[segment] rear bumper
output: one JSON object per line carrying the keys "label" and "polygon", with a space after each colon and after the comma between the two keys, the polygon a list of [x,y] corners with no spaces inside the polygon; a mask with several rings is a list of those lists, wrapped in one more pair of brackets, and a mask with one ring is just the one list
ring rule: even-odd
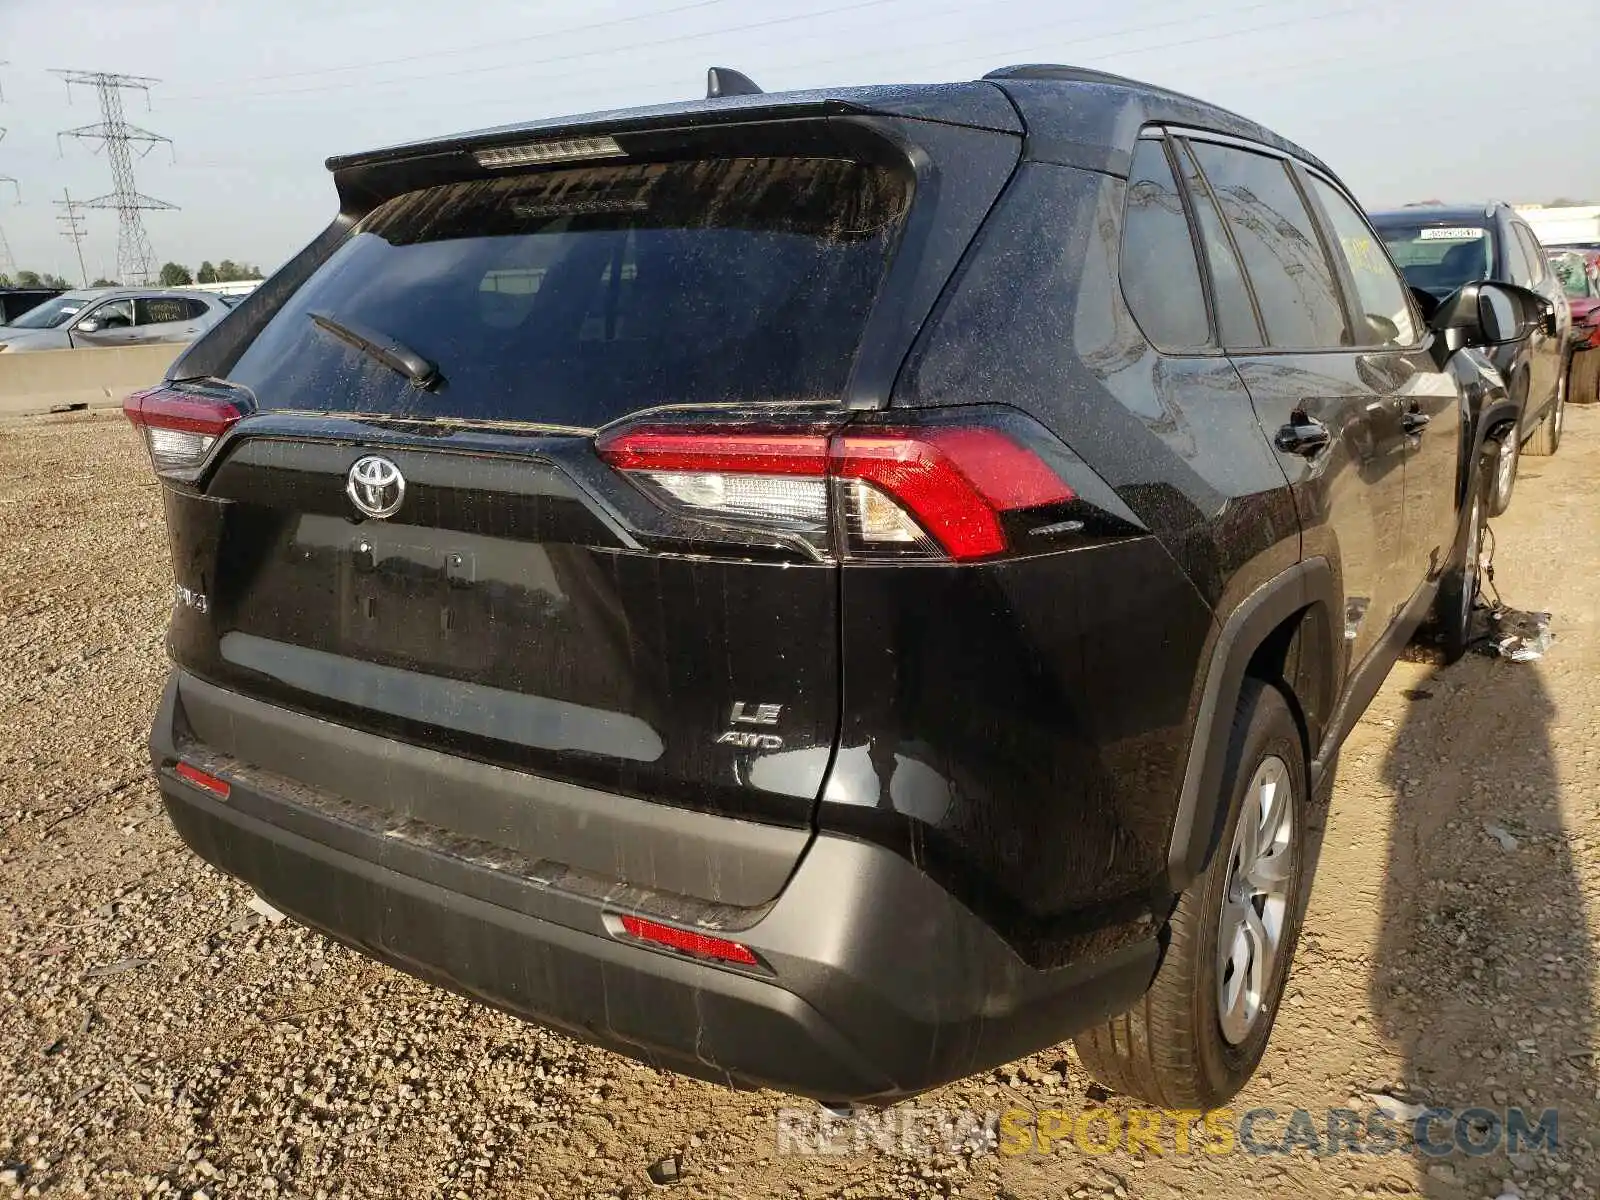
{"label": "rear bumper", "polygon": [[[524,1017],[665,1068],[736,1086],[766,1086],[828,1100],[883,1100],[909,1095],[1050,1045],[1131,1005],[1150,983],[1160,952],[1153,936],[1102,958],[1048,970],[1029,968],[990,929],[908,862],[881,848],[841,837],[816,836],[781,894],[755,909],[708,906],[683,898],[677,924],[706,923],[756,951],[760,967],[723,966],[622,940],[613,933],[617,913],[634,911],[670,921],[672,897],[577,885],[543,865],[516,869],[447,841],[367,828],[350,807],[322,802],[238,761],[224,761],[193,740],[183,716],[175,673],[152,733],[151,750],[166,808],[180,835],[193,850],[305,924],[407,972]],[[225,800],[185,781],[171,769],[180,754],[231,783]],[[273,708],[273,720],[311,720]]]}

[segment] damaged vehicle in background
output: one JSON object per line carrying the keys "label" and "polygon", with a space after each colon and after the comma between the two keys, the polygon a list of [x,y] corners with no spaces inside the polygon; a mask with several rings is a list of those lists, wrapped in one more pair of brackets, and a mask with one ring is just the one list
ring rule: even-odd
{"label": "damaged vehicle in background", "polygon": [[1552,456],[1560,446],[1568,383],[1570,313],[1565,294],[1531,228],[1509,204],[1492,202],[1478,205],[1415,205],[1397,210],[1368,214],[1412,288],[1418,291],[1425,312],[1466,283],[1487,280],[1518,285],[1537,293],[1546,304],[1546,316],[1522,337],[1495,349],[1489,357],[1504,379],[1520,411],[1516,422],[1493,430],[1497,459],[1489,501],[1489,516],[1501,515],[1510,504],[1521,454]]}
{"label": "damaged vehicle in background", "polygon": [[0,328],[0,351],[16,352],[188,342],[203,334],[231,310],[219,298],[206,292],[156,289],[117,288],[70,291],[49,299]]}
{"label": "damaged vehicle in background", "polygon": [[1470,348],[1512,344],[1540,317],[1537,295],[1490,283],[1462,286],[1425,318],[1353,198],[1318,159],[1242,117],[1161,89],[1073,67],[1024,67],[969,83],[761,94],[743,77],[715,70],[707,101],[502,128],[332,160],[341,214],[265,288],[126,405],[163,486],[176,590],[168,643],[174,666],[149,742],[165,807],[187,845],[297,919],[415,975],[666,1069],[836,1101],[890,1101],[1076,1037],[1084,1064],[1109,1086],[1171,1107],[1211,1109],[1238,1091],[1262,1057],[1288,972],[1314,865],[1308,833],[1337,750],[1412,633],[1432,612],[1451,655],[1464,650],[1481,565],[1483,429],[1516,409]]}
{"label": "damaged vehicle in background", "polygon": [[1551,266],[1564,291],[1571,314],[1568,396],[1575,402],[1588,403],[1600,400],[1600,251],[1593,250],[1553,248],[1548,253]]}

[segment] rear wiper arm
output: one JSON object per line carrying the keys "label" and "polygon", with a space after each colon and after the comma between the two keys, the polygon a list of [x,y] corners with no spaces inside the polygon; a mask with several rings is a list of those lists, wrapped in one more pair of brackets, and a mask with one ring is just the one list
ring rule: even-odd
{"label": "rear wiper arm", "polygon": [[342,341],[360,350],[409,379],[413,387],[423,391],[441,379],[437,365],[395,339],[371,329],[352,323],[342,322],[325,314],[312,312],[307,315],[317,325]]}

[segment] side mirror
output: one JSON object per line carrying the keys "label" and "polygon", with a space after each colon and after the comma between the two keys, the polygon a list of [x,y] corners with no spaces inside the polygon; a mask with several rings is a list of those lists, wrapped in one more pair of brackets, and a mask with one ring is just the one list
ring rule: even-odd
{"label": "side mirror", "polygon": [[80,321],[75,327],[75,331],[86,333],[92,333],[102,329],[102,323],[98,320],[91,317]]}
{"label": "side mirror", "polygon": [[1491,348],[1517,341],[1545,322],[1555,320],[1553,307],[1538,293],[1516,285],[1485,281],[1466,284],[1439,304],[1429,322],[1446,356],[1464,347]]}
{"label": "side mirror", "polygon": [[1379,340],[1380,344],[1387,345],[1393,345],[1400,342],[1400,331],[1398,325],[1391,319],[1380,314],[1366,313],[1365,318],[1367,323],[1372,332]]}

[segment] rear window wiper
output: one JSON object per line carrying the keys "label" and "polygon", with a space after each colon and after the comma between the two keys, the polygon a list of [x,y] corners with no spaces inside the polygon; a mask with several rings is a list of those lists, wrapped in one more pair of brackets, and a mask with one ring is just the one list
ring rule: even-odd
{"label": "rear window wiper", "polygon": [[323,313],[312,312],[307,315],[317,325],[342,341],[360,350],[404,376],[419,390],[426,390],[438,382],[440,375],[437,365],[395,339],[379,332],[350,322],[342,322]]}

